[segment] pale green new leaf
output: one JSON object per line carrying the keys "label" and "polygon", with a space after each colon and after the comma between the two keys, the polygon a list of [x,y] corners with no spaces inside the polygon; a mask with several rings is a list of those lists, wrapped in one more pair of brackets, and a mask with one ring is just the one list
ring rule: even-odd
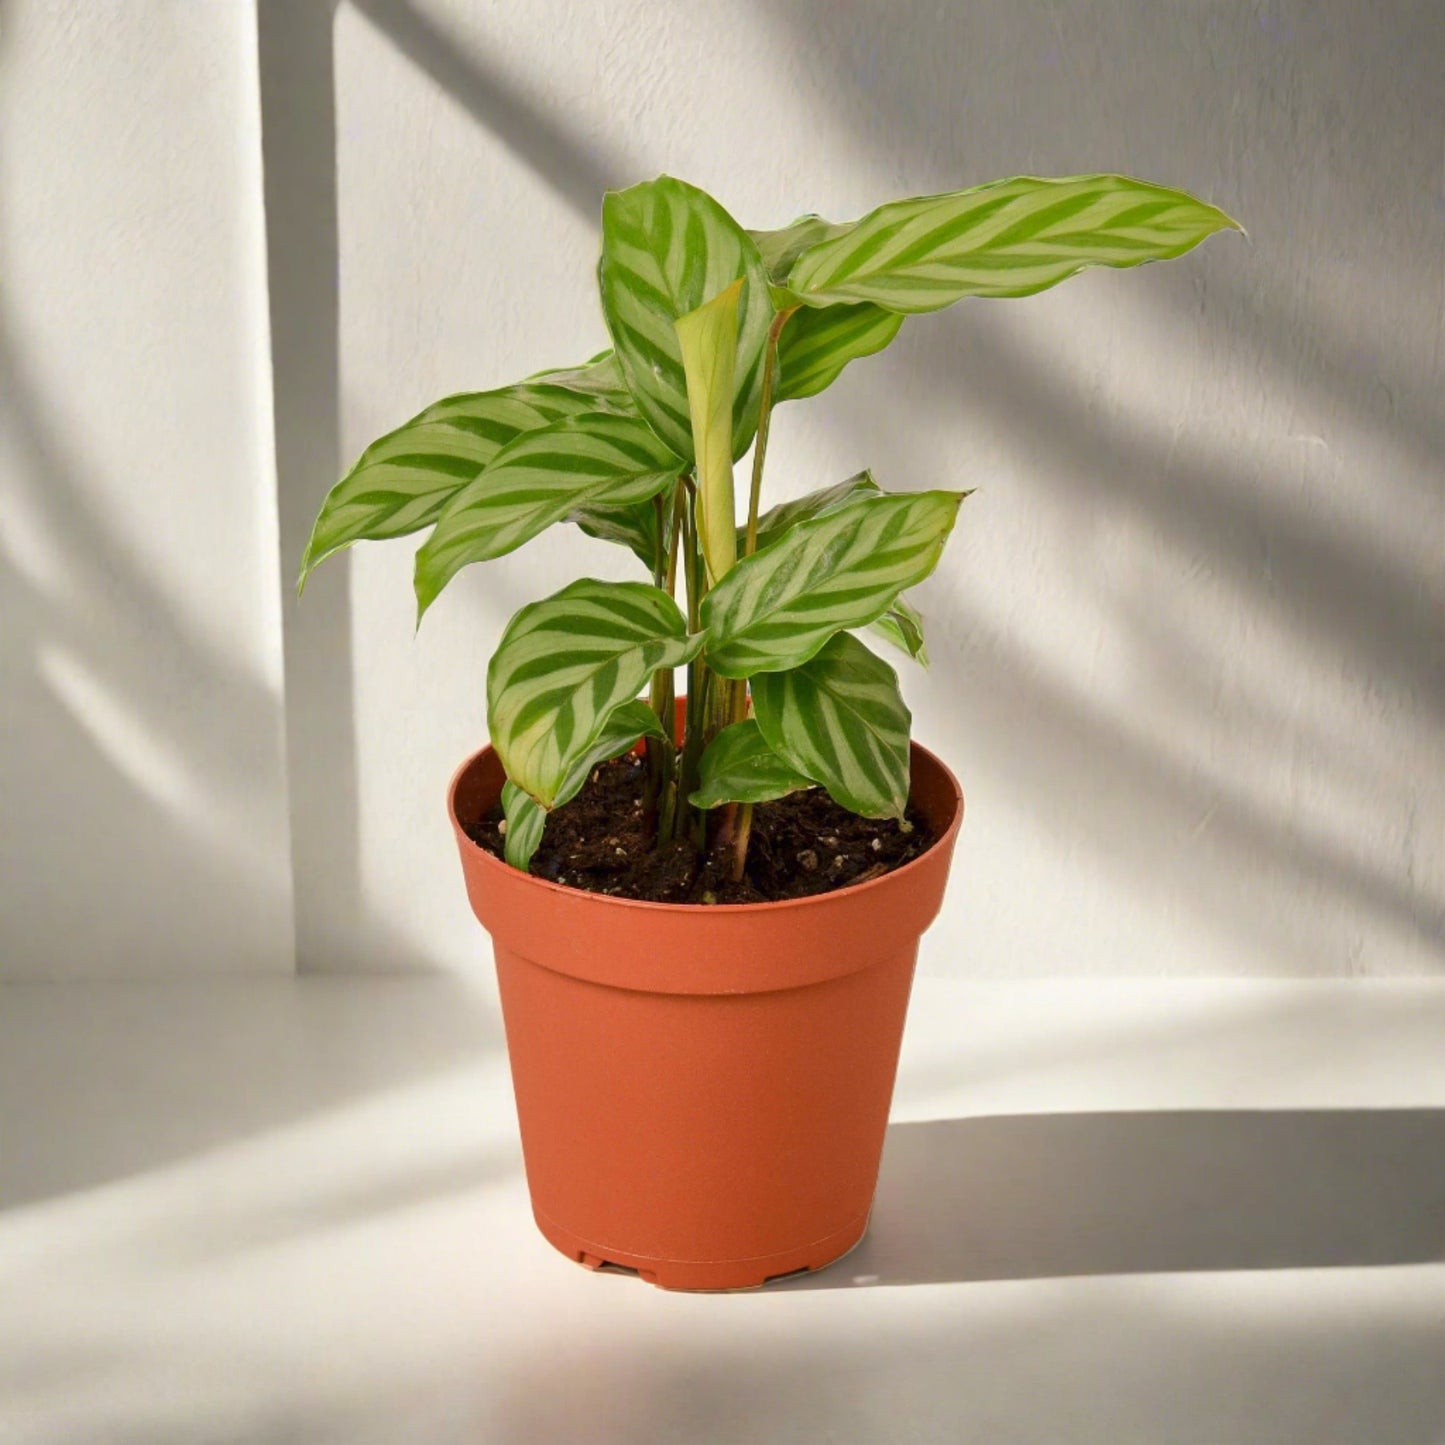
{"label": "pale green new leaf", "polygon": [[734,802],[766,802],[814,785],[812,780],[787,763],[772,750],[763,737],[755,720],[749,719],[722,728],[703,753],[700,763],[700,786],[689,798],[697,808],[708,809]]}
{"label": "pale green new leaf", "polygon": [[1092,266],[1126,267],[1182,255],[1216,231],[1240,228],[1225,213],[1183,192],[1116,175],[1095,175],[1057,179],[1016,177],[963,191],[887,203],[835,236],[803,250],[788,277],[788,287],[810,306],[867,301],[903,314],[933,311],[968,296],[1006,297],[1031,295]]}
{"label": "pale green new leaf", "polygon": [[923,618],[904,597],[899,597],[888,611],[868,626],[870,630],[907,654],[925,668],[931,664],[923,631]]}
{"label": "pale green new leaf", "polygon": [[773,752],[798,771],[820,782],[835,802],[853,812],[870,817],[902,817],[907,803],[910,776],[909,735],[911,717],[901,695],[894,669],[847,633],[835,636],[807,663],[790,671],[769,673],[753,680],[753,701],[759,730]]}
{"label": "pale green new leaf", "polygon": [[684,365],[696,469],[696,527],[709,585],[715,585],[737,559],[736,517],[731,442],[731,423],[738,336],[738,302],[743,283],[740,279],[675,323]]}
{"label": "pale green new leaf", "polygon": [[543,837],[547,813],[532,797],[509,780],[503,786],[501,800],[506,820],[504,855],[507,863],[513,867],[525,872]]}
{"label": "pale green new leaf", "polygon": [[764,551],[743,559],[703,601],[700,620],[708,635],[706,663],[715,672],[732,679],[795,668],[814,655],[834,633],[870,623],[890,609],[899,593],[925,579],[932,572],[954,523],[963,493],[931,491],[863,498],[813,520],[799,523]]}
{"label": "pale green new leaf", "polygon": [[415,583],[419,618],[462,566],[508,553],[585,506],[629,504],[647,500],[667,487],[683,466],[640,417],[588,412],[525,434],[499,451],[485,471],[448,501],[433,533],[416,556]]}
{"label": "pale green new leaf", "polygon": [[778,402],[812,396],[827,388],[850,362],[883,350],[895,337],[905,318],[865,301],[857,304],[814,307],[806,306],[796,312],[783,327],[778,348],[778,388],[774,399]]}
{"label": "pale green new leaf", "polygon": [[674,323],[739,278],[745,281],[740,307],[732,435],[734,457],[741,456],[751,441],[757,418],[763,354],[772,313],[766,274],[755,244],[717,202],[693,186],[667,176],[605,196],[603,207],[603,249],[598,274],[604,313],[623,375],[638,407],[662,439],[681,456],[692,459],[692,435],[683,362]]}
{"label": "pale green new leaf", "polygon": [[447,502],[490,463],[500,449],[520,435],[573,415],[601,409],[628,412],[635,410],[611,359],[487,392],[456,395],[437,402],[400,427],[373,443],[328,494],[317,518],[302,561],[298,592],[309,574],[327,556],[359,540],[381,540],[402,536],[434,524]]}
{"label": "pale green new leaf", "polygon": [[[761,551],[780,539],[795,525],[838,510],[842,507],[861,498],[884,495],[883,490],[868,471],[864,470],[840,483],[817,490],[802,497],[776,505],[759,518],[755,550]],[[745,529],[739,529],[740,539],[745,533]]]}
{"label": "pale green new leaf", "polygon": [[547,809],[555,805],[575,766],[590,756],[616,708],[634,699],[655,670],[685,665],[702,648],[703,634],[689,636],[684,618],[671,598],[651,584],[582,579],[548,598],[520,609],[509,624],[487,670],[488,716],[492,740],[509,778]]}

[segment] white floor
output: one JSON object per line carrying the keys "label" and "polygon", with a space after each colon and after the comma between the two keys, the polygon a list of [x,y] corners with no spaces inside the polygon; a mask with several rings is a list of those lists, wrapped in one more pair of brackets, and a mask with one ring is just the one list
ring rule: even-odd
{"label": "white floor", "polygon": [[589,1274],[550,1251],[530,1224],[492,989],[437,978],[0,988],[0,1441],[154,1445],[222,1441],[405,1445],[890,1442],[1437,1445],[1445,1439],[1445,983],[918,985],[871,1233],[835,1270],[745,1296],[669,1296],[627,1277]]}

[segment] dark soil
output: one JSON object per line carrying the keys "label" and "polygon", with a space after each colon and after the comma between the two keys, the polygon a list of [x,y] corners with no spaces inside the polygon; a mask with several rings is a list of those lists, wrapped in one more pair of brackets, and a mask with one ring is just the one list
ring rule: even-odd
{"label": "dark soil", "polygon": [[[704,858],[685,840],[657,849],[644,816],[645,764],[630,755],[599,766],[578,796],[552,813],[530,869],[534,875],[587,891],[640,900],[680,903],[751,903],[792,899],[831,891],[889,872],[925,851],[935,839],[926,822],[910,805],[904,821],[858,817],[836,804],[819,788],[755,806],[745,877],[735,884],[728,877],[730,849],[716,847]],[[485,819],[466,828],[473,842],[499,857],[504,854],[500,804]]]}

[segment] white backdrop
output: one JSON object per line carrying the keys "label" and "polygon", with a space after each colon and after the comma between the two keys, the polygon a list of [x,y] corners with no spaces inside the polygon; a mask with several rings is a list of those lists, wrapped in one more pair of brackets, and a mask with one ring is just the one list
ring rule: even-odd
{"label": "white backdrop", "polygon": [[[1437,79],[1445,15],[1428,0],[1363,9],[1345,0],[1151,7],[1091,0],[1052,6],[847,4],[832,0],[644,0],[481,7],[445,0],[349,0],[340,7],[262,0],[260,64],[282,579],[268,575],[255,422],[272,416],[233,376],[209,379],[210,410],[179,409],[136,442],[155,386],[196,386],[226,348],[267,333],[247,282],[268,252],[252,210],[262,158],[238,82],[233,123],[212,135],[191,114],[216,114],[216,69],[237,82],[256,50],[250,5],[130,4],[103,11],[11,0],[0,22],[45,33],[52,66],[105,25],[147,43],[111,46],[102,65],[177,75],[162,105],[75,87],[63,115],[41,85],[14,92],[19,43],[0,51],[6,284],[13,313],[19,251],[39,287],[70,295],[83,278],[161,337],[143,352],[119,318],[84,359],[64,307],[7,342],[37,375],[35,409],[63,417],[90,505],[5,538],[14,574],[74,542],[74,568],[93,582],[111,563],[80,545],[130,475],[112,448],[171,445],[114,546],[122,561],[191,580],[157,607],[157,636],[114,666],[151,739],[181,731],[153,688],[169,639],[223,615],[224,666],[259,679],[266,708],[192,694],[183,743],[219,807],[244,777],[245,826],[226,835],[274,870],[286,856],[272,665],[285,639],[291,854],[302,968],[486,967],[487,946],[466,911],[441,801],[449,771],[484,738],[484,663],[511,610],[577,574],[627,575],[622,554],[564,531],[457,579],[413,639],[409,545],[364,546],[327,565],[274,625],[314,508],[342,459],[432,399],[583,358],[606,342],[593,287],[600,191],[667,170],[710,188],[746,225],[779,225],[804,209],[846,220],[889,198],[1015,174],[1117,169],[1197,191],[1249,228],[1168,266],[1086,275],[1047,295],[910,320],[889,354],[859,363],[820,401],[779,410],[768,469],[774,499],[871,467],[888,486],[976,486],[939,575],[921,591],[935,667],[903,672],[918,735],[960,773],[969,805],[947,909],[925,944],[924,969],[946,974],[1356,974],[1437,971],[1445,959],[1445,354],[1445,215],[1440,192],[1445,105]],[[13,637],[7,600],[5,657],[30,688],[8,730],[6,838],[3,935],[9,971],[135,969],[142,953],[107,949],[54,883],[76,824],[48,749],[78,705],[39,663],[49,604]],[[284,902],[261,907],[240,870],[215,897],[168,858],[126,851],[119,759],[96,771],[90,826],[111,848],[91,870],[156,930],[156,960],[176,969],[273,963]],[[174,223],[182,250],[236,279],[226,294],[172,266],[164,296],[135,290],[151,258],[110,244],[113,215],[164,211],[188,174],[175,154],[201,156],[214,204]],[[31,212],[45,212],[54,170],[71,170],[78,198],[49,246],[14,219],[13,186],[30,166]],[[199,453],[207,507],[235,513],[202,544],[163,513],[169,497],[194,498]],[[45,491],[44,445],[5,450],[6,489]],[[207,927],[240,908],[265,936],[206,953]],[[116,138],[153,130],[166,144],[117,173]],[[77,368],[105,381],[119,425],[77,399]],[[151,788],[148,837],[178,830],[176,799]],[[210,27],[204,66],[170,41],[185,27]]]}

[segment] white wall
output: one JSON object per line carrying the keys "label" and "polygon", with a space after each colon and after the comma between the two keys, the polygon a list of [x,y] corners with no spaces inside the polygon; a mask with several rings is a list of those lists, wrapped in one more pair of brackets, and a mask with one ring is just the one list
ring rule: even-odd
{"label": "white wall", "polygon": [[[1445,354],[1445,216],[1440,201],[1442,11],[1429,0],[1364,7],[1342,0],[1143,7],[1126,3],[865,5],[829,0],[624,0],[481,7],[454,0],[341,0],[261,0],[259,76],[254,7],[239,0],[0,0],[0,461],[4,647],[0,969],[11,975],[289,966],[293,869],[302,967],[488,967],[488,947],[466,911],[441,801],[451,768],[484,738],[484,664],[509,613],[575,574],[626,575],[621,553],[562,531],[456,581],[413,640],[409,545],[364,546],[320,569],[299,608],[283,604],[309,517],[342,460],[430,399],[583,357],[606,342],[592,281],[601,190],[667,170],[705,185],[749,225],[780,224],[804,208],[847,219],[888,198],[1015,174],[1117,169],[1197,190],[1250,228],[1169,266],[1089,275],[1027,302],[978,303],[910,322],[889,354],[857,365],[820,401],[779,411],[768,473],[775,498],[872,466],[889,486],[977,486],[940,574],[921,591],[936,666],[904,674],[919,737],[954,764],[970,801],[947,911],[926,945],[925,969],[958,974],[1437,972],[1445,958]],[[267,329],[274,336],[275,426],[264,385]],[[281,635],[288,705],[282,766]]]}
{"label": "white wall", "polygon": [[94,3],[90,0],[7,0],[0,13],[0,738],[0,979],[290,969],[293,943],[281,723],[281,664],[269,397],[254,15],[248,3]]}
{"label": "white wall", "polygon": [[[849,219],[885,199],[1013,174],[1118,169],[1196,190],[1242,219],[1252,239],[1221,238],[1174,265],[1086,276],[1028,302],[979,303],[910,323],[889,355],[858,365],[818,403],[779,412],[768,472],[773,496],[799,492],[870,465],[889,486],[977,486],[939,576],[922,590],[936,665],[904,677],[919,737],[953,763],[969,805],[948,909],[925,948],[927,970],[959,974],[1230,973],[1354,974],[1437,970],[1445,960],[1445,528],[1440,161],[1445,112],[1437,80],[1445,13],[1426,2],[1363,8],[1344,0],[1150,7],[1119,3],[915,5],[769,0],[480,7],[437,0],[353,0],[337,21],[343,450],[347,455],[433,398],[583,357],[606,342],[592,287],[600,190],[667,170],[709,187],[748,225],[780,224],[803,209]],[[481,968],[486,946],[466,914],[440,809],[449,770],[484,737],[483,665],[510,611],[582,570],[618,576],[626,561],[602,545],[560,531],[455,582],[413,641],[408,545],[359,547],[351,564],[363,893],[422,956]]]}

